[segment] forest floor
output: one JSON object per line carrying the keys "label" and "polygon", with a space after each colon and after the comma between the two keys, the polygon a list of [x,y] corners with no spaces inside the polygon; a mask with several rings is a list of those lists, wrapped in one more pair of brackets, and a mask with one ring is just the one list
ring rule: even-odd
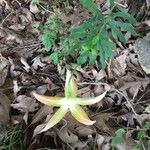
{"label": "forest floor", "polygon": [[[45,106],[37,101],[30,92],[35,91],[39,94],[53,96],[63,96],[65,81],[65,65],[67,61],[55,64],[49,59],[50,52],[43,50],[43,45],[41,39],[43,32],[44,24],[50,16],[56,16],[60,18],[61,22],[57,25],[57,30],[68,33],[73,28],[77,26],[90,17],[89,13],[83,8],[77,0],[43,0],[39,7],[33,7],[30,0],[0,0],[0,96],[0,150],[49,150],[53,149],[72,150],[125,150],[148,150],[150,147],[150,75],[150,64],[144,67],[140,59],[150,62],[150,37],[148,34],[150,30],[150,15],[148,10],[149,4],[145,1],[138,7],[133,7],[133,4],[128,1],[122,0],[117,1],[124,6],[128,4],[126,8],[137,20],[137,25],[135,29],[139,35],[138,37],[132,37],[128,34],[125,35],[129,42],[125,45],[120,42],[117,43],[117,47],[115,51],[115,58],[109,62],[107,68],[103,71],[97,61],[97,65],[84,65],[80,66],[74,71],[75,77],[78,87],[78,97],[92,97],[100,95],[107,89],[108,91],[103,100],[96,104],[84,108],[91,120],[96,120],[95,124],[91,126],[84,125],[78,122],[68,113],[59,123],[49,130],[43,133],[39,133],[49,118],[53,115],[57,108]],[[75,52],[68,60],[68,65],[71,70],[75,70],[77,55]],[[103,10],[107,8],[105,0],[96,0],[97,5]],[[59,46],[59,34],[52,50],[57,50]],[[144,46],[134,45],[138,39]],[[139,48],[143,52],[139,52]],[[34,123],[30,123],[34,120]]]}

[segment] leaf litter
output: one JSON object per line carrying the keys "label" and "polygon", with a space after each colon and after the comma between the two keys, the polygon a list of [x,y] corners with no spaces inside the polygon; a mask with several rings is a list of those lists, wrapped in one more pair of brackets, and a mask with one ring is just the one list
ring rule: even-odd
{"label": "leaf litter", "polygon": [[[39,11],[39,8],[31,6],[28,1],[22,1],[8,2],[4,0],[0,0],[0,11],[4,12],[0,18],[1,22],[0,27],[0,40],[1,44],[0,49],[1,56],[0,71],[0,84],[2,93],[0,105],[1,115],[0,124],[6,127],[10,123],[14,125],[13,119],[16,117],[20,117],[19,123],[26,123],[25,128],[26,126],[31,133],[26,135],[30,142],[26,143],[26,147],[30,147],[35,142],[35,149],[41,148],[42,142],[45,142],[44,136],[48,136],[53,141],[51,147],[57,149],[61,148],[64,149],[99,149],[106,150],[111,148],[111,139],[115,133],[117,127],[123,127],[127,130],[131,128],[136,129],[136,126],[141,126],[150,120],[149,115],[149,94],[142,94],[147,92],[149,88],[149,77],[141,62],[142,57],[138,51],[138,49],[133,47],[135,42],[129,40],[128,48],[126,48],[118,42],[119,47],[115,59],[111,61],[106,71],[101,70],[98,66],[85,66],[77,69],[75,73],[79,88],[78,96],[85,97],[93,97],[102,93],[107,87],[109,91],[103,101],[95,105],[84,107],[91,119],[96,120],[95,126],[90,127],[79,124],[69,114],[56,126],[42,135],[39,134],[41,130],[49,119],[55,110],[55,108],[42,106],[35,101],[30,93],[32,91],[36,91],[40,94],[48,94],[53,96],[60,95],[62,96],[64,83],[64,75],[57,72],[57,67],[52,64],[47,57],[47,53],[42,50],[42,45],[38,38],[41,33],[38,29],[33,28],[32,24],[36,21],[44,23],[49,13],[45,10]],[[71,1],[67,8],[70,13],[68,16],[63,15],[61,19],[63,23],[67,24],[70,23],[70,29],[78,25],[91,16],[75,1]],[[128,141],[131,147],[125,147],[127,141],[126,140],[116,148],[121,150],[131,149],[136,140],[136,136],[133,134],[128,138],[132,138],[132,140]],[[104,1],[97,1],[97,4],[101,7],[103,11],[106,11],[108,7]],[[145,31],[141,24],[136,28],[143,33],[148,31],[148,21],[146,25]],[[60,12],[64,10],[61,7],[62,3],[54,1],[51,4],[55,4],[58,8]],[[136,16],[140,21],[140,16],[144,10],[138,12]],[[135,13],[130,3],[129,7],[129,11]],[[8,77],[12,83],[11,88],[7,82]],[[125,6],[124,1],[117,1],[121,4]],[[6,98],[5,93],[10,97],[10,101]],[[10,107],[13,109],[9,115]],[[70,68],[74,69],[73,64]],[[48,4],[45,0],[44,4]],[[38,139],[40,135],[41,140]],[[46,142],[45,148],[48,144]]]}

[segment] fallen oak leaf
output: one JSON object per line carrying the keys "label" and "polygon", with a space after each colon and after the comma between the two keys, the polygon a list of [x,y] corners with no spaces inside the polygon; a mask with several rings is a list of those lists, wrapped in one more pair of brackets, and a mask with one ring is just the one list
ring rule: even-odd
{"label": "fallen oak leaf", "polygon": [[43,132],[51,128],[55,125],[65,116],[68,111],[70,111],[73,117],[81,123],[87,125],[92,125],[96,122],[95,121],[91,121],[86,113],[82,108],[80,105],[91,105],[97,103],[101,100],[103,99],[107,92],[107,91],[100,95],[96,97],[92,98],[76,98],[77,94],[77,86],[73,78],[73,76],[69,70],[67,70],[66,80],[65,87],[65,97],[52,97],[40,95],[33,93],[34,97],[39,101],[44,104],[50,106],[60,107],[47,124],[46,127],[40,132]]}
{"label": "fallen oak leaf", "polygon": [[53,109],[52,108],[45,105],[42,107],[41,108],[35,115],[32,122],[31,121],[31,125],[34,124],[40,120],[44,117],[47,116],[47,115],[52,113],[53,111]]}
{"label": "fallen oak leaf", "polygon": [[4,131],[8,123],[10,118],[9,114],[10,108],[10,101],[7,97],[6,95],[1,92],[0,93],[0,134]]}
{"label": "fallen oak leaf", "polygon": [[56,130],[57,134],[61,140],[65,143],[75,143],[79,141],[77,140],[79,140],[77,135],[73,134],[67,127],[62,127],[62,129],[58,130],[57,128]]}
{"label": "fallen oak leaf", "polygon": [[36,102],[37,101],[35,101],[30,97],[25,96],[27,95],[21,95],[17,97],[16,100],[17,103],[13,104],[10,105],[15,109],[17,109],[22,112],[25,113],[23,118],[26,124],[27,124],[28,117],[28,113],[30,112],[34,112],[36,109],[38,105]]}
{"label": "fallen oak leaf", "polygon": [[1,52],[0,54],[0,85],[1,87],[4,83],[6,79],[8,71],[9,65],[9,61],[1,55]]}

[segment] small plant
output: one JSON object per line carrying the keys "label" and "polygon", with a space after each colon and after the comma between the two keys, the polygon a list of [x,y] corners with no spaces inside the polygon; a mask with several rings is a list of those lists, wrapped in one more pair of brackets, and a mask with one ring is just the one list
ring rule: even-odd
{"label": "small plant", "polygon": [[[150,123],[148,122],[146,123],[145,124],[142,128],[137,127],[137,133],[138,131],[137,136],[137,142],[136,146],[133,146],[135,147],[131,150],[144,150],[150,147]],[[147,144],[145,147],[146,142]]]}
{"label": "small plant", "polygon": [[70,111],[74,118],[80,122],[86,125],[91,125],[95,123],[95,121],[91,121],[86,113],[82,108],[80,105],[91,105],[96,103],[103,99],[106,94],[106,92],[105,92],[99,96],[94,98],[77,98],[77,86],[73,78],[73,76],[69,70],[67,70],[66,80],[65,85],[65,97],[52,97],[39,95],[35,93],[33,93],[34,97],[39,101],[42,103],[47,105],[50,106],[60,107],[56,113],[53,116],[42,131],[40,132],[43,132],[51,128],[59,122],[65,115],[68,111]]}
{"label": "small plant", "polygon": [[[55,64],[77,51],[79,55],[77,60],[77,64],[80,65],[88,63],[92,65],[99,59],[103,70],[107,65],[108,61],[114,57],[114,51],[116,44],[110,40],[110,33],[116,41],[120,41],[125,45],[127,41],[125,38],[124,33],[129,32],[133,35],[137,35],[134,29],[135,24],[136,26],[136,21],[133,16],[126,12],[124,8],[116,4],[114,0],[108,0],[110,6],[110,10],[104,14],[96,5],[92,0],[80,0],[80,2],[88,11],[92,13],[92,17],[84,22],[80,25],[72,30],[70,37],[65,33],[58,36],[60,28],[60,24],[64,24],[57,21],[61,18],[61,16],[59,19],[49,18],[44,27],[44,31],[42,37],[42,41],[45,49],[51,52],[50,58]],[[41,7],[39,0],[32,0],[32,4]],[[58,49],[54,51],[55,44],[57,38],[60,40]]]}
{"label": "small plant", "polygon": [[24,142],[24,132],[22,128],[23,127],[19,125],[15,125],[17,126],[12,127],[6,134],[2,140],[2,142],[0,144],[0,150],[23,150],[25,149]]}
{"label": "small plant", "polygon": [[115,134],[112,138],[111,147],[112,145],[113,149],[119,144],[121,144],[123,141],[123,137],[125,133],[125,130],[122,128],[118,129],[115,133]]}
{"label": "small plant", "polygon": [[103,14],[100,9],[98,9],[94,2],[91,0],[80,0],[80,3],[89,11],[93,14],[93,17],[89,19],[72,31],[71,37],[74,41],[74,47],[72,47],[73,50],[78,48],[80,55],[78,58],[78,64],[83,64],[88,62],[91,64],[95,64],[96,59],[99,58],[100,60],[101,65],[103,69],[105,68],[108,62],[108,60],[113,58],[113,50],[115,49],[116,45],[110,39],[109,34],[110,30],[114,39],[119,41],[121,42],[125,45],[127,41],[126,40],[124,34],[125,32],[129,32],[133,35],[136,35],[136,32],[134,31],[134,27],[133,27],[136,23],[135,19],[120,6],[119,7],[116,3],[115,5],[115,0],[109,0],[110,6],[110,10],[107,14]]}

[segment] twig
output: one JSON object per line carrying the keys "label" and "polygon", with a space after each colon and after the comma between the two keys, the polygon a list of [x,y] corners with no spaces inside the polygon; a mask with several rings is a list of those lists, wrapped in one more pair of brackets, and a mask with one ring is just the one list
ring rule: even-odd
{"label": "twig", "polygon": [[116,4],[124,8],[126,8],[128,7],[120,3],[116,2],[113,2]]}
{"label": "twig", "polygon": [[118,90],[116,89],[112,89],[121,95],[125,98],[128,104],[132,110],[132,111],[135,115],[137,117],[138,116],[133,107],[131,103],[125,94],[124,94]]}
{"label": "twig", "polygon": [[0,25],[0,27],[2,27],[4,23],[8,18],[8,17],[14,13],[15,12],[10,12],[2,21]]}
{"label": "twig", "polygon": [[42,8],[44,10],[52,14],[56,14],[55,13],[50,11],[40,4],[37,5]]}

